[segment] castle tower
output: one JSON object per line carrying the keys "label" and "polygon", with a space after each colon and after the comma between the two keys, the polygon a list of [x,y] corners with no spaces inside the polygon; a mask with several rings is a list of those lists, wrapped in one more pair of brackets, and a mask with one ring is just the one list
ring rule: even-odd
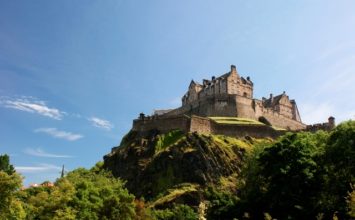
{"label": "castle tower", "polygon": [[329,128],[332,129],[335,127],[335,118],[332,116],[331,115],[328,119]]}
{"label": "castle tower", "polygon": [[246,78],[240,77],[238,73],[235,65],[231,65],[231,70],[227,78],[227,93],[230,94],[234,94],[245,97],[251,99],[253,98],[253,84],[249,77]]}

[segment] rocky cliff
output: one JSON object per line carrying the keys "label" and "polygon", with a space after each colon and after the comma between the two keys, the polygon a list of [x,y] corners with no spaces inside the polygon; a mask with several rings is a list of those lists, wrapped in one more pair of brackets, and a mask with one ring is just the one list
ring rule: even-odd
{"label": "rocky cliff", "polygon": [[252,147],[253,143],[258,140],[250,138],[238,139],[230,137],[218,135],[208,135],[193,133],[185,133],[175,130],[164,134],[160,134],[155,131],[150,132],[147,136],[142,137],[137,132],[131,131],[124,137],[119,147],[112,148],[112,152],[104,157],[104,166],[111,171],[115,176],[127,181],[126,187],[138,197],[143,196],[148,199],[156,196],[161,193],[178,185],[191,184],[195,186],[217,185],[224,184],[231,177],[235,177],[239,174],[245,153]]}

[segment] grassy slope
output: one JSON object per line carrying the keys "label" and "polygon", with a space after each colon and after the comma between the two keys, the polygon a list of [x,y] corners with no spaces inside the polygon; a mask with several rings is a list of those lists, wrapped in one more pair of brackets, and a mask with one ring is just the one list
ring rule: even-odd
{"label": "grassy slope", "polygon": [[230,117],[208,117],[217,123],[220,124],[232,124],[249,125],[266,125],[261,122],[251,119],[246,118]]}
{"label": "grassy slope", "polygon": [[[270,143],[272,139],[253,139],[249,140],[221,135],[214,135],[198,134],[199,138],[200,138],[208,143],[209,147],[217,147],[223,150],[225,160],[236,157],[236,149],[247,152],[250,152],[255,144],[264,143]],[[192,183],[185,183],[179,184],[171,188],[167,187],[166,180],[172,178],[173,173],[167,172],[170,175],[164,175],[160,177],[158,182],[157,187],[162,189],[162,193],[150,202],[151,207],[159,206],[176,200],[185,194],[193,193],[202,189],[200,185]],[[172,131],[168,133],[159,135],[155,143],[155,157],[162,153],[170,151],[173,147],[180,146],[182,142],[186,143],[186,136],[182,133],[178,131]],[[231,191],[235,190],[238,179],[238,173],[234,173],[228,176],[224,176],[220,177],[218,183],[213,186],[217,187],[222,190]],[[196,151],[195,146],[183,145],[183,151],[186,152]],[[170,166],[165,169],[169,170]]]}

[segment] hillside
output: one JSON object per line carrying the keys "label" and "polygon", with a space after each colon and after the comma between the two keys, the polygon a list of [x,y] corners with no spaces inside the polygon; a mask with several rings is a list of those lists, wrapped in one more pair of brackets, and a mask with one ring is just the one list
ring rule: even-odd
{"label": "hillside", "polygon": [[353,215],[354,205],[354,159],[355,125],[353,121],[340,124],[332,131],[305,132],[287,133],[276,140],[266,139],[257,139],[247,136],[243,138],[236,138],[219,135],[192,133],[184,133],[178,130],[174,130],[164,134],[154,131],[145,137],[134,131],[129,132],[123,139],[120,146],[113,148],[111,153],[104,157],[104,168],[112,171],[113,175],[125,181],[127,189],[138,198],[144,198],[148,208],[153,210],[158,219],[166,219],[166,215],[173,216],[173,212],[184,213],[186,205],[194,210],[200,217],[204,216],[208,219],[229,219],[247,217],[253,219],[259,219],[275,217],[279,219],[327,219],[337,216],[342,219],[347,219]]}
{"label": "hillside", "polygon": [[152,198],[179,184],[196,184],[199,186],[207,186],[208,184],[219,185],[227,182],[228,178],[232,179],[240,173],[244,158],[245,153],[252,148],[253,144],[261,141],[261,139],[238,139],[230,137],[218,135],[209,135],[193,133],[189,133],[185,134],[177,130],[164,134],[158,134],[153,132],[149,135],[145,137],[140,137],[137,132],[132,131],[123,138],[122,142],[118,148],[114,148],[112,152],[104,157],[104,166],[113,172],[113,175],[121,178],[127,181],[126,187],[138,197]]}
{"label": "hillside", "polygon": [[0,155],[0,219],[131,219],[144,220],[247,219],[355,219],[355,162],[355,121],[349,121],[341,124],[331,131],[287,133],[276,140],[246,138],[240,139],[225,136],[187,133],[176,130],[163,134],[154,132],[144,137],[132,131],[122,140],[122,144],[105,157],[105,161],[97,163],[92,169],[78,168],[67,173],[52,184],[47,181],[36,187],[23,188],[21,177],[10,163],[9,155]]}

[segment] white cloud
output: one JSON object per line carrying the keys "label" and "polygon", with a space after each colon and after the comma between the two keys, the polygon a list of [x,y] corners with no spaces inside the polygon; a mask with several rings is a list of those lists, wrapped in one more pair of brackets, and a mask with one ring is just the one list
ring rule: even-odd
{"label": "white cloud", "polygon": [[25,153],[32,156],[42,157],[57,158],[70,158],[73,156],[67,155],[54,154],[45,152],[39,148],[35,149],[31,148],[28,148],[24,150],[24,154]]}
{"label": "white cloud", "polygon": [[52,108],[48,107],[44,101],[40,101],[32,97],[10,98],[5,97],[1,97],[0,100],[0,104],[7,108],[10,108],[27,112],[40,114],[40,115],[52,118],[57,120],[61,120],[65,112],[59,110],[55,108]]}
{"label": "white cloud", "polygon": [[40,164],[37,166],[15,166],[15,170],[18,172],[23,173],[37,173],[53,171],[60,171],[62,169],[61,167],[50,164]]}
{"label": "white cloud", "polygon": [[38,128],[40,129],[36,129],[35,132],[45,133],[51,135],[53,137],[63,139],[70,141],[74,141],[79,139],[83,137],[84,136],[80,134],[76,134],[69,132],[57,130],[56,128]]}
{"label": "white cloud", "polygon": [[108,130],[110,130],[114,127],[112,123],[106,120],[95,117],[92,117],[88,119],[91,123],[92,121],[92,125],[96,127]]}

